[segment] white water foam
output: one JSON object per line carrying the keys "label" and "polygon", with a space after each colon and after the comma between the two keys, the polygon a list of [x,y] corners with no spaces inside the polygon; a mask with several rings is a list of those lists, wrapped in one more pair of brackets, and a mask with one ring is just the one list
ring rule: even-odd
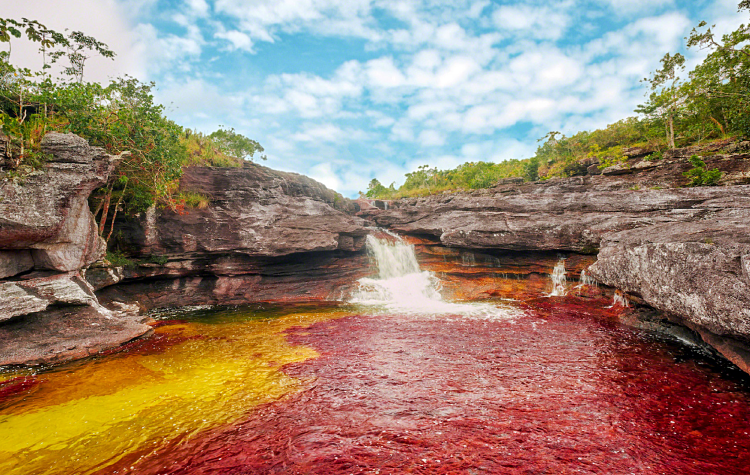
{"label": "white water foam", "polygon": [[367,250],[378,269],[378,276],[374,278],[363,278],[358,281],[359,287],[352,295],[348,302],[365,307],[377,313],[393,313],[403,315],[440,315],[465,316],[496,319],[508,319],[517,313],[488,303],[456,303],[443,300],[441,293],[441,282],[432,272],[420,270],[413,245],[406,244],[400,237],[387,233],[394,239],[379,239],[371,235],[367,236]]}
{"label": "white water foam", "polygon": [[565,263],[565,259],[560,259],[554,268],[551,276],[552,282],[552,287],[551,291],[548,295],[548,297],[560,296],[564,296],[567,294],[566,283],[567,283],[566,276]]}
{"label": "white water foam", "polygon": [[630,308],[629,302],[627,298],[624,293],[619,290],[616,290],[613,297],[613,304],[605,308],[613,308],[617,306],[624,308]]}

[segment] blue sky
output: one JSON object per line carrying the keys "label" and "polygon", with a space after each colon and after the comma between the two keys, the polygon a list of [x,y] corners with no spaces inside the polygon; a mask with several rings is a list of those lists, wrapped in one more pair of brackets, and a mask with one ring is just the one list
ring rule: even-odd
{"label": "blue sky", "polygon": [[682,51],[695,63],[703,53],[684,51],[684,38],[701,19],[718,24],[719,31],[727,31],[746,19],[736,12],[737,0],[565,0],[556,2],[481,0],[167,0],[0,0],[0,16],[33,18],[54,29],[79,29],[106,42],[119,54],[115,62],[92,60],[86,79],[101,80],[127,73],[158,84],[157,99],[167,105],[167,115],[182,125],[209,133],[224,124],[263,144],[270,167],[309,175],[347,196],[355,196],[375,176],[385,184],[403,182],[403,175],[424,163],[446,169],[467,161],[499,161],[532,156],[540,138],[553,129],[568,134],[603,126],[630,115],[647,90],[640,81],[656,68],[664,53]]}

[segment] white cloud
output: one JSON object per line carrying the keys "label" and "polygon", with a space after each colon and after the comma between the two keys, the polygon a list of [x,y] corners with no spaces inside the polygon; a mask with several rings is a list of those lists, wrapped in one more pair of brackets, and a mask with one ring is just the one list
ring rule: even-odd
{"label": "white cloud", "polygon": [[428,147],[441,146],[446,143],[446,138],[445,134],[439,132],[434,130],[423,130],[420,134],[417,140],[421,145],[423,147]]}
{"label": "white cloud", "polygon": [[249,35],[236,30],[229,31],[220,31],[214,34],[214,37],[224,39],[231,43],[231,50],[243,50],[249,52],[253,52],[253,42]]}
{"label": "white cloud", "polygon": [[[62,2],[56,0],[10,1],[2,1],[2,16],[19,20],[25,18],[38,21],[49,28],[62,32],[66,29],[83,33],[107,44],[117,55],[114,61],[100,57],[92,57],[86,63],[84,80],[104,82],[127,73],[140,78],[145,76],[148,65],[144,63],[143,52],[137,45],[137,37],[132,30],[128,20],[132,11],[114,0],[73,0]],[[13,42],[13,54],[12,61],[20,66],[38,70],[42,65],[41,55],[37,53],[38,45],[19,40]],[[142,0],[138,4],[146,11],[154,0]]]}
{"label": "white cloud", "polygon": [[565,11],[564,5],[557,5],[553,8],[545,6],[522,5],[504,5],[497,8],[492,15],[493,21],[498,28],[512,34],[545,39],[559,39],[568,28],[571,22],[570,16]]}

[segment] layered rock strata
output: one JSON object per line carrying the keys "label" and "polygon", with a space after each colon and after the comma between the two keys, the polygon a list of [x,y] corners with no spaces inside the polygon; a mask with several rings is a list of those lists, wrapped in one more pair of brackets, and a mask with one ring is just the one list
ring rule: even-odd
{"label": "layered rock strata", "polygon": [[206,208],[182,211],[150,210],[120,225],[116,232],[119,246],[134,260],[132,267],[117,269],[89,269],[86,277],[95,286],[102,289],[99,294],[104,300],[134,298],[147,308],[197,304],[234,304],[267,301],[300,301],[334,299],[342,293],[342,289],[369,271],[364,251],[366,232],[363,219],[348,214],[354,211],[354,204],[313,180],[298,174],[281,172],[254,164],[239,168],[187,168],[182,176],[180,186],[183,191],[202,195],[210,201]]}
{"label": "layered rock strata", "polygon": [[57,362],[113,347],[150,332],[151,327],[139,323],[140,318],[135,311],[112,311],[100,305],[91,286],[81,277],[81,270],[105,255],[105,244],[98,234],[96,224],[88,206],[88,196],[95,188],[104,184],[120,157],[107,155],[101,148],[90,147],[85,140],[71,134],[49,133],[42,141],[42,150],[48,157],[44,169],[20,177],[4,176],[0,181],[0,364],[37,364]]}
{"label": "layered rock strata", "polygon": [[750,215],[750,185],[717,187],[649,189],[628,189],[618,177],[582,176],[524,185],[504,183],[493,189],[395,201],[379,207],[362,201],[360,215],[382,226],[404,233],[438,241],[444,246],[474,250],[485,253],[514,252],[520,257],[531,253],[558,252],[597,255],[597,262],[586,270],[600,282],[627,292],[631,298],[663,311],[665,316],[700,333],[704,340],[750,373]]}

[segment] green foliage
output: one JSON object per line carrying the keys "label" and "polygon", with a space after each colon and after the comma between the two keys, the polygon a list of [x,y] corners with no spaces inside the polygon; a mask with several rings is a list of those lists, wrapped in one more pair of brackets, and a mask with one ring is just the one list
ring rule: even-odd
{"label": "green foliage", "polygon": [[168,261],[169,260],[167,256],[163,256],[151,255],[145,260],[149,263],[156,264],[162,266],[164,266]]}
{"label": "green foliage", "polygon": [[689,160],[693,168],[688,171],[683,173],[683,175],[691,179],[689,186],[716,186],[723,175],[723,173],[717,169],[707,170],[705,162],[697,155],[692,155]]}
{"label": "green foliage", "polygon": [[[188,129],[180,140],[186,148],[187,156],[184,166],[242,167],[246,159],[251,162],[254,153],[263,151],[262,145],[234,132],[231,141],[227,141],[223,131],[218,131],[208,135]],[[234,150],[230,150],[226,143],[235,141]],[[265,155],[259,158],[266,160]]]}
{"label": "green foliage", "polygon": [[[255,153],[260,153],[264,151],[263,147],[257,142],[246,137],[238,133],[232,128],[228,129],[221,128],[207,136],[212,139],[220,152],[239,161],[244,160],[252,161],[253,157]],[[259,157],[265,161],[267,157],[263,155]]]}
{"label": "green foliage", "polygon": [[176,197],[177,202],[184,208],[201,209],[205,209],[209,207],[211,199],[210,196],[204,194],[186,191],[181,191]]}
{"label": "green foliage", "polygon": [[[405,184],[397,189],[383,187],[376,179],[371,184],[367,197],[390,197],[417,196],[451,190],[491,187],[501,178],[520,177],[527,181],[585,174],[585,164],[598,158],[600,168],[626,162],[624,147],[646,147],[655,151],[646,160],[663,159],[662,150],[667,147],[685,146],[728,137],[750,137],[750,25],[745,24],[718,39],[704,21],[688,37],[687,46],[708,50],[707,58],[685,77],[685,58],[680,54],[666,54],[661,61],[661,67],[645,80],[650,86],[648,100],[636,110],[641,116],[623,119],[602,129],[566,136],[557,131],[551,131],[539,140],[540,144],[534,157],[495,164],[466,163],[453,170],[437,170],[426,165],[407,175]],[[689,176],[693,185],[710,185],[718,183],[722,172],[695,165]],[[750,11],[750,0],[744,0],[737,6],[740,12]]]}
{"label": "green foliage", "polygon": [[108,251],[106,254],[106,259],[112,266],[116,267],[120,267],[133,268],[137,266],[136,262],[129,259],[120,251]]}
{"label": "green foliage", "polygon": [[365,194],[366,197],[371,198],[388,199],[392,199],[396,191],[393,184],[388,188],[384,186],[376,179],[372,179],[368,185],[368,190]]}
{"label": "green foliage", "polygon": [[[202,195],[178,192],[178,182],[183,166],[192,164],[224,166],[239,166],[264,149],[259,144],[230,129],[221,129],[208,136],[197,133],[192,134],[164,116],[164,107],[153,100],[154,83],[144,83],[127,76],[113,80],[107,85],[83,82],[86,61],[93,55],[114,59],[115,54],[103,43],[78,31],[64,34],[48,29],[36,21],[0,19],[0,43],[7,43],[8,51],[0,52],[0,125],[8,140],[11,163],[6,176],[22,177],[24,173],[42,167],[45,158],[40,149],[41,138],[49,131],[72,132],[85,138],[93,145],[103,147],[110,155],[125,152],[106,186],[94,192],[90,200],[99,224],[100,235],[110,239],[119,210],[131,213],[143,211],[154,205],[168,208],[180,212],[186,208],[202,208],[208,206],[210,199]],[[25,35],[28,40],[38,43],[44,59],[43,70],[35,72],[17,67],[11,63],[11,41]],[[62,70],[65,79],[55,81],[47,71],[57,61],[66,62]]]}

